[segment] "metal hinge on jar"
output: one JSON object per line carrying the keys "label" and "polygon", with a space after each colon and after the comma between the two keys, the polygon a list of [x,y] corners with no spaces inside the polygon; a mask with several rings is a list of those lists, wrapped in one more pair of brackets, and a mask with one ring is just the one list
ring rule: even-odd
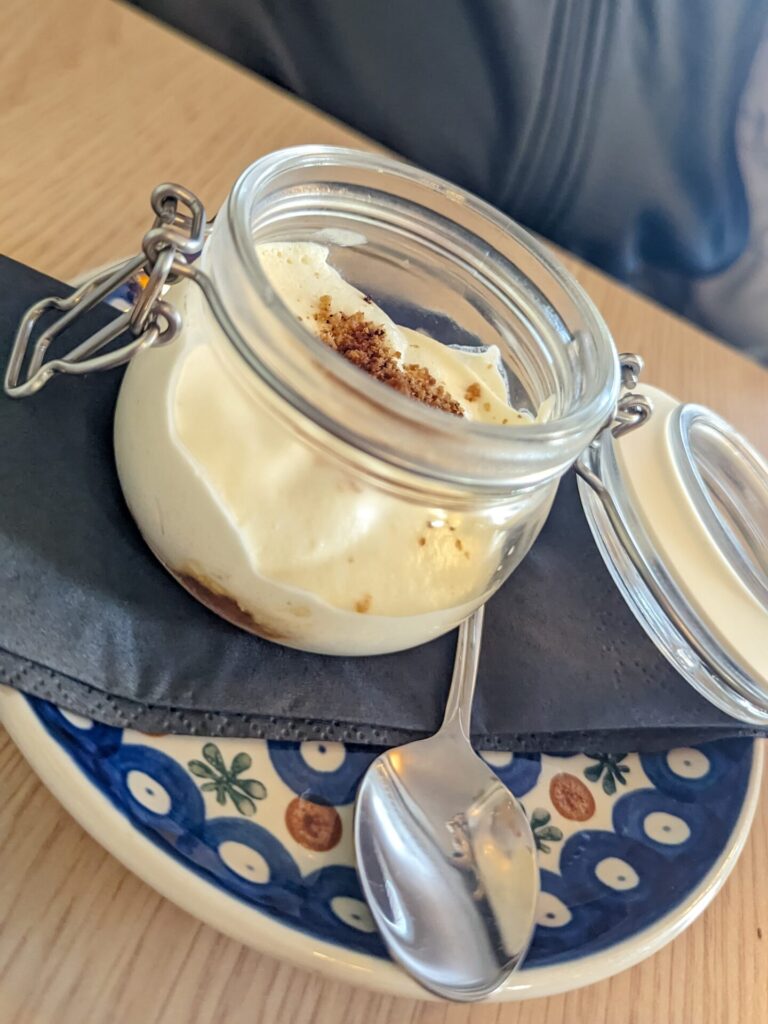
{"label": "metal hinge on jar", "polygon": [[610,523],[621,539],[624,546],[628,546],[629,539],[615,503],[603,480],[600,465],[600,449],[603,438],[607,430],[616,439],[641,426],[652,415],[653,407],[649,398],[635,391],[644,366],[643,357],[633,353],[621,353],[619,357],[621,374],[622,394],[618,401],[613,415],[574,464],[575,473],[595,492],[604,507]]}
{"label": "metal hinge on jar", "polygon": [[[181,326],[181,317],[177,310],[163,298],[164,288],[182,277],[204,277],[189,264],[202,250],[208,228],[204,205],[190,190],[176,184],[161,184],[152,191],[151,201],[155,216],[154,223],[144,236],[140,253],[93,276],[66,298],[47,297],[32,305],[21,319],[14,341],[4,380],[5,393],[14,398],[23,398],[36,393],[57,373],[79,375],[124,365],[138,350],[166,344],[175,337]],[[82,315],[143,272],[148,279],[131,308],[61,357],[45,360],[50,345]],[[52,310],[63,313],[32,343],[33,333],[41,317]],[[121,345],[104,352],[105,347],[125,336],[129,337]]]}

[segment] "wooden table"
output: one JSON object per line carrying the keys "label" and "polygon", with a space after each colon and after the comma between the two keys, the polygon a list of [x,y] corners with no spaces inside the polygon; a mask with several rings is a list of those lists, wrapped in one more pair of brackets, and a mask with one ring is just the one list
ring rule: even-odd
{"label": "wooden table", "polygon": [[[390,999],[333,983],[250,951],[187,916],[124,870],[75,824],[39,783],[0,728],[0,1023],[7,1024],[412,1024],[626,1024],[763,1024],[768,1018],[768,811],[763,800],[749,844],[734,874],[713,906],[679,939],[647,962],[613,979],[566,996],[524,1003],[469,1008]],[[153,185],[168,178],[188,184],[214,209],[242,168],[266,151],[299,142],[370,145],[346,128],[127,8],[82,0],[4,0],[0,7],[0,246],[8,254],[61,278],[135,250],[149,219],[148,195]],[[648,362],[647,378],[683,398],[712,405],[768,451],[768,375],[694,328],[570,258],[568,264],[602,310],[621,348],[643,352]]]}

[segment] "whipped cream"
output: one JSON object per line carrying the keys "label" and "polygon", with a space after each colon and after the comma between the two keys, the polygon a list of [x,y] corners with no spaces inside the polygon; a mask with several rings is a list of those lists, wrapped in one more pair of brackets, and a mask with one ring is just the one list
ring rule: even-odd
{"label": "whipped cream", "polygon": [[[115,423],[116,459],[125,496],[141,531],[159,558],[190,590],[222,614],[268,638],[303,649],[334,654],[371,654],[408,648],[451,629],[494,590],[510,536],[510,521],[475,512],[453,512],[408,501],[375,485],[330,454],[318,452],[236,381],[211,338],[219,329],[196,286],[184,282],[174,288],[173,299],[182,313],[185,328],[170,346],[138,353],[129,366],[120,391]],[[267,276],[284,303],[309,330],[318,333],[316,314],[321,299],[341,314],[360,314],[382,330],[401,364],[423,366],[458,401],[467,419],[509,425],[531,421],[511,408],[498,349],[459,350],[394,323],[383,310],[346,281],[328,263],[328,249],[313,243],[259,246],[258,253]],[[535,504],[550,502],[555,488],[534,497]],[[518,514],[530,517],[530,503]]]}

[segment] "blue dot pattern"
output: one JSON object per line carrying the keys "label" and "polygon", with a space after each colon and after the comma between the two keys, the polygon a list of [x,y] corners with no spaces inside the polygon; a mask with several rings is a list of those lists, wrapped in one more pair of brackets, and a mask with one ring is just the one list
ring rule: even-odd
{"label": "blue dot pattern", "polygon": [[502,767],[493,767],[494,771],[516,797],[521,798],[535,786],[541,772],[541,754],[516,754],[510,764]]}
{"label": "blue dot pattern", "polygon": [[[727,846],[742,806],[752,766],[752,740],[723,740],[697,747],[708,759],[709,769],[701,778],[687,779],[673,773],[664,754],[642,756],[642,766],[654,786],[621,796],[613,805],[613,831],[583,828],[564,843],[558,873],[541,869],[541,888],[561,901],[570,911],[570,920],[561,926],[539,926],[526,962],[529,967],[559,963],[596,953],[634,935],[663,917],[701,882]],[[332,901],[340,896],[364,900],[354,868],[330,865],[303,877],[291,854],[274,834],[254,821],[227,817],[207,820],[201,792],[183,767],[164,753],[141,744],[123,743],[121,729],[100,725],[78,730],[50,703],[34,698],[26,698],[50,736],[65,750],[83,772],[142,835],[190,871],[262,913],[314,937],[381,958],[387,955],[378,935],[352,927],[333,912]],[[270,742],[269,753],[274,769],[291,790],[318,803],[340,806],[352,802],[360,779],[378,751],[348,746],[342,764],[329,773],[315,770],[303,759],[299,743]],[[223,842],[235,842],[254,851],[270,867],[267,881],[252,881],[227,867],[218,850]],[[133,770],[142,771],[168,793],[171,802],[167,814],[157,814],[134,799],[126,780]],[[497,772],[519,797],[534,787],[541,771],[540,756],[524,754]],[[691,833],[681,842],[666,845],[649,836],[644,825],[648,814],[662,812],[684,821]],[[607,857],[619,858],[637,872],[638,884],[630,889],[615,889],[599,879],[595,868]]]}
{"label": "blue dot pattern", "polygon": [[[354,800],[359,782],[370,764],[377,757],[380,750],[349,744],[345,748],[345,756],[341,765],[333,771],[321,771],[310,766],[303,756],[300,744],[294,742],[270,741],[268,745],[270,759],[275,770],[282,780],[299,795],[316,803],[329,805],[340,806],[350,803]],[[321,754],[325,752],[321,743],[317,748]]]}

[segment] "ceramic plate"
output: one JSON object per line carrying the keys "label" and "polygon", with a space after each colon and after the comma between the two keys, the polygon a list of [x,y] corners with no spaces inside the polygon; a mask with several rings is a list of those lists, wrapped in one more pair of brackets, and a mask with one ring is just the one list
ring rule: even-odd
{"label": "ceramic plate", "polygon": [[[100,843],[159,892],[216,928],[257,949],[347,981],[393,994],[427,998],[388,958],[362,897],[354,866],[352,822],[356,786],[377,750],[336,743],[296,743],[154,735],[104,726],[0,686],[0,713],[7,729],[51,792]],[[728,740],[651,755],[483,755],[524,804],[537,840],[542,882],[536,934],[526,965],[495,998],[516,999],[558,993],[605,978],[640,961],[673,938],[703,910],[730,873],[746,839],[756,803],[762,768],[762,746],[750,740]]]}
{"label": "ceramic plate", "polygon": [[[0,686],[0,718],[50,791],[101,844],[150,885],[194,915],[245,944],[341,980],[397,995],[430,998],[388,959],[364,901],[354,868],[352,824],[356,786],[378,750],[328,742],[295,743],[151,735],[104,726]],[[537,931],[525,966],[495,998],[507,1000],[550,995],[601,980],[644,959],[672,939],[706,907],[732,870],[749,832],[762,778],[763,746],[748,740],[729,740],[651,755],[482,755],[525,805],[537,841],[542,884]],[[125,309],[135,296],[128,285],[112,296],[114,306]]]}

